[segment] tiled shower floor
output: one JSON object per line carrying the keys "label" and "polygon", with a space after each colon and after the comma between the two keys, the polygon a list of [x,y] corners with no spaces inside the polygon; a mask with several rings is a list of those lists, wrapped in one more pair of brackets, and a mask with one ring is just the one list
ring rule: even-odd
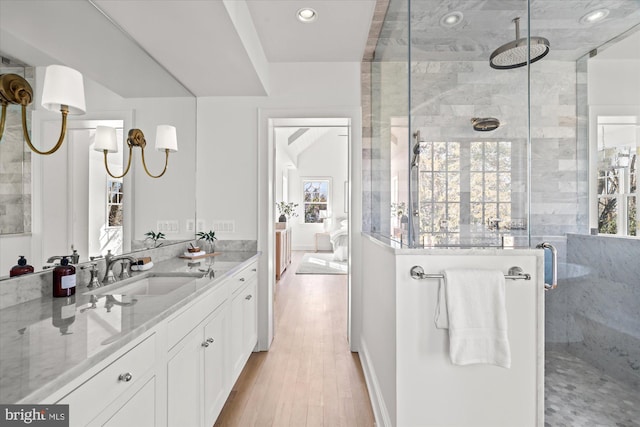
{"label": "tiled shower floor", "polygon": [[545,365],[545,427],[640,427],[640,393],[625,384],[621,384],[580,359],[567,353],[554,351],[547,351]]}

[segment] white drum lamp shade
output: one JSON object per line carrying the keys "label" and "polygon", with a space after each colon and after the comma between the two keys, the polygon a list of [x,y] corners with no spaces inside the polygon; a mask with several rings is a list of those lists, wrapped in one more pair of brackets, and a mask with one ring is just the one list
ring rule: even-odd
{"label": "white drum lamp shade", "polygon": [[43,86],[42,102],[42,106],[47,109],[53,111],[60,111],[61,105],[67,105],[69,110],[69,114],[75,115],[84,114],[86,110],[84,91],[83,78],[81,73],[68,67],[59,65],[51,65],[46,68]]}
{"label": "white drum lamp shade", "polygon": [[116,132],[115,128],[110,127],[106,126],[97,126],[96,130],[94,148],[94,150],[99,151],[106,151],[110,153],[118,152],[118,149],[116,136]]}
{"label": "white drum lamp shade", "polygon": [[166,125],[158,125],[156,132],[156,142],[155,146],[156,150],[160,151],[169,150],[169,152],[178,152],[176,129],[174,126]]}

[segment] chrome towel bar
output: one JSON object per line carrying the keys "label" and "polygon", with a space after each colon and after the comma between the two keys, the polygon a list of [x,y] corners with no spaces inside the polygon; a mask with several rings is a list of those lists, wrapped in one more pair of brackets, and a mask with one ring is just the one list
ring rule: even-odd
{"label": "chrome towel bar", "polygon": [[[424,269],[420,266],[413,266],[410,271],[411,277],[416,280],[429,279],[443,279],[445,275],[441,274],[425,274]],[[531,280],[531,275],[527,273],[523,273],[523,270],[519,267],[515,266],[510,268],[507,275],[505,275],[505,279],[518,280]]]}

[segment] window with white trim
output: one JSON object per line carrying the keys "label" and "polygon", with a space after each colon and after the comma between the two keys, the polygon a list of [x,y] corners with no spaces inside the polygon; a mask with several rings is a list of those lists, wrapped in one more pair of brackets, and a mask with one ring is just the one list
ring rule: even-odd
{"label": "window with white trim", "polygon": [[[512,144],[508,141],[485,141],[457,142],[426,142],[418,163],[419,178],[420,234],[422,243],[428,245],[481,243],[489,239],[494,239],[500,230],[506,228],[515,228],[511,215],[512,174],[511,170]],[[470,236],[470,240],[461,241],[461,232]]]}
{"label": "window with white trim", "polygon": [[304,223],[322,223],[324,219],[328,217],[330,202],[331,179],[303,179],[302,183],[303,195]]}
{"label": "window with white trim", "polygon": [[122,227],[123,223],[123,183],[120,181],[107,180],[107,227]]}

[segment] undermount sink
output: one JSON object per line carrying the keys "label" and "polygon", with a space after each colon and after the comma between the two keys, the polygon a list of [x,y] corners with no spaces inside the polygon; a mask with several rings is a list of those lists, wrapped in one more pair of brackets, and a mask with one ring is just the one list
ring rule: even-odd
{"label": "undermount sink", "polygon": [[147,273],[142,275],[133,277],[122,281],[87,292],[88,295],[100,295],[113,294],[124,295],[147,296],[156,296],[165,295],[176,290],[186,288],[190,285],[195,289],[195,280],[203,275],[167,273],[166,274],[158,273]]}

